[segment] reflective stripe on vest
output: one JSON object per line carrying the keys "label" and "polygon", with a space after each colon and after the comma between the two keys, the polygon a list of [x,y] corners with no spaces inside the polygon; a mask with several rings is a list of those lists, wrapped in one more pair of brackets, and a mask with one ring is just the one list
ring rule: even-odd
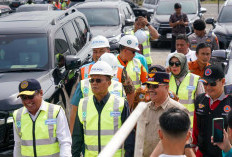
{"label": "reflective stripe on vest", "polygon": [[[152,59],[150,53],[150,35],[149,31],[145,31],[145,33],[146,33],[148,37],[147,41],[146,41],[142,43],[143,49],[143,56],[146,58],[147,64],[152,64]],[[134,31],[132,29],[131,34],[134,35]],[[128,34],[130,33],[125,33]]]}
{"label": "reflective stripe on vest", "polygon": [[[46,107],[46,111],[42,110],[40,112],[35,122],[33,123],[32,119],[30,117],[29,113],[26,113],[26,108],[24,107],[17,110],[13,113],[14,121],[16,130],[22,142],[21,145],[21,152],[22,156],[41,156],[45,157],[49,156],[53,157],[54,156],[59,156],[59,145],[58,140],[56,136],[56,118],[59,112],[61,106],[45,103]],[[33,139],[36,138],[35,142],[34,143]],[[34,128],[35,128],[33,131],[33,125],[35,125]],[[33,151],[36,150],[36,152]],[[33,136],[36,135],[35,137]]]}
{"label": "reflective stripe on vest", "polygon": [[[195,94],[197,87],[199,79],[199,76],[195,75],[191,73],[188,73],[184,79],[181,83],[179,87],[178,92],[179,102],[185,106],[188,110],[190,112],[191,126],[192,128],[193,126],[193,122],[194,104]],[[177,91],[177,87],[175,79],[173,75],[172,74],[170,80],[169,85],[169,89],[175,93],[176,95]]]}
{"label": "reflective stripe on vest", "polygon": [[[108,89],[111,94],[114,94],[121,97],[125,96],[123,94],[123,88],[122,83],[119,82],[112,79],[111,82],[111,84]],[[89,96],[93,95],[93,94],[90,83],[89,84],[89,79],[83,79],[85,80],[81,80],[81,90],[84,98],[85,97]]]}
{"label": "reflective stripe on vest", "polygon": [[[79,111],[78,109],[78,114],[80,121],[83,125],[84,130],[85,148],[85,156],[88,157],[97,156],[99,151],[103,149],[122,125],[121,120],[121,114],[124,107],[124,98],[119,97],[112,95],[111,94],[103,109],[101,113],[100,118],[99,116],[93,101],[93,96],[88,97],[80,99]],[[122,149],[119,149],[114,156],[116,156],[121,157],[122,153]],[[100,140],[101,146],[98,146],[98,134],[100,130]],[[100,125],[98,125],[99,121],[100,119]],[[100,128],[97,127],[100,126]]]}

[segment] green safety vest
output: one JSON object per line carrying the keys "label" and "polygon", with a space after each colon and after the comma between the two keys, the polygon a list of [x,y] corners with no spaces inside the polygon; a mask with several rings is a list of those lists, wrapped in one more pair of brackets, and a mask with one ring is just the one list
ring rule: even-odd
{"label": "green safety vest", "polygon": [[[123,92],[123,88],[122,83],[119,82],[114,80],[110,80],[112,81],[111,84],[108,89],[111,94],[114,94],[118,96],[122,97],[124,96]],[[85,97],[93,95],[90,83],[89,82],[89,78],[86,79],[82,80],[81,81],[81,90],[83,94],[83,97]]]}
{"label": "green safety vest", "polygon": [[[126,67],[126,70],[128,74],[133,82],[133,84],[135,88],[136,89],[140,87],[141,87],[141,79],[140,81],[141,69],[142,65],[140,61],[138,59],[134,58],[132,59],[134,60],[129,61]],[[118,59],[118,62],[121,66],[121,64]]]}
{"label": "green safety vest", "polygon": [[[52,104],[46,103],[45,102],[46,107],[46,111],[42,110],[40,112],[35,122],[34,123],[30,117],[29,113],[26,112],[26,108],[24,107],[21,108],[15,111],[14,111],[13,115],[15,127],[18,134],[22,141],[21,146],[21,152],[22,156],[29,157],[35,156],[35,154],[39,157],[46,157],[50,156],[59,157],[60,151],[59,144],[56,133],[56,129],[57,127],[56,122],[56,118],[60,110],[60,106]],[[36,150],[36,152],[33,151]],[[34,140],[35,137],[35,142]],[[34,143],[35,145],[32,144]]]}
{"label": "green safety vest", "polygon": [[[191,128],[193,127],[193,122],[194,108],[195,110],[194,105],[195,93],[197,88],[198,82],[200,77],[197,75],[190,73],[189,72],[179,86],[179,88],[177,88],[177,85],[174,77],[172,74],[171,76],[169,84],[169,89],[179,96],[179,102],[185,106],[188,110],[190,112]],[[178,90],[178,94],[177,94],[177,90]]]}
{"label": "green safety vest", "polygon": [[[143,55],[146,59],[148,65],[151,65],[152,63],[152,59],[150,53],[150,35],[149,31],[145,31],[145,33],[146,33],[148,37],[147,41],[146,41],[142,43],[143,49]],[[131,34],[134,35],[134,31],[132,29]]]}
{"label": "green safety vest", "polygon": [[[124,103],[125,99],[111,94],[102,111],[100,115],[99,115],[97,110],[94,104],[93,97],[93,96],[86,97],[81,99],[79,105],[78,110],[78,114],[80,121],[83,125],[84,133],[85,153],[85,157],[96,157],[98,154],[99,149],[103,150],[104,146],[105,147],[122,125],[121,119],[121,115],[124,107]],[[114,157],[121,157],[123,153],[124,155],[124,150],[121,148],[116,151]],[[100,136],[98,139],[98,134],[100,130]],[[100,146],[97,144],[100,142]],[[100,128],[97,127],[100,126]]]}

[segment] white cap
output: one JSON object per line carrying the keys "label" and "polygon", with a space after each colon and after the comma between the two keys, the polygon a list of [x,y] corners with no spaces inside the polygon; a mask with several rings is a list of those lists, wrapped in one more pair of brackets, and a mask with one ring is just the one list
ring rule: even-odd
{"label": "white cap", "polygon": [[125,46],[139,51],[140,49],[138,47],[138,39],[133,35],[126,35],[124,36],[120,39],[119,44]]}
{"label": "white cap", "polygon": [[92,50],[94,48],[99,48],[110,47],[109,42],[107,38],[101,35],[97,35],[99,36],[94,37],[91,42],[91,46]]}
{"label": "white cap", "polygon": [[136,31],[134,35],[137,37],[139,44],[141,44],[145,42],[146,40],[147,42],[148,36],[144,30],[139,29],[139,30]]}
{"label": "white cap", "polygon": [[113,71],[113,75],[117,74],[118,68],[118,60],[114,54],[110,53],[104,53],[99,59],[98,61],[103,61],[109,64],[111,67]]}
{"label": "white cap", "polygon": [[111,66],[107,63],[103,61],[97,61],[92,67],[90,71],[89,75],[95,75],[93,74],[98,75],[104,75],[113,76],[112,70]]}

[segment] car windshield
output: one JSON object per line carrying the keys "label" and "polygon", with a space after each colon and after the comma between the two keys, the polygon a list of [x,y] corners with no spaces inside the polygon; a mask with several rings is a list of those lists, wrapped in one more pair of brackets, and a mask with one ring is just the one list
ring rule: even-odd
{"label": "car windshield", "polygon": [[44,35],[24,35],[20,34],[22,35],[0,35],[0,71],[17,71],[17,69],[23,70],[32,69],[36,69],[34,70],[41,69],[47,69],[48,65],[48,44],[47,37]]}
{"label": "car windshield", "polygon": [[81,9],[77,9],[81,12],[87,17],[88,22],[90,26],[118,26],[120,23],[120,21],[118,9],[114,8],[79,8]]}
{"label": "car windshield", "polygon": [[39,7],[19,7],[17,10],[17,12],[24,12],[37,11],[44,11],[48,10],[48,7],[46,6],[41,7],[43,6]]}
{"label": "car windshield", "polygon": [[219,23],[228,23],[232,22],[232,15],[231,17],[232,11],[232,6],[226,6],[224,7],[223,7],[220,13],[218,20]]}
{"label": "car windshield", "polygon": [[[175,12],[174,9],[174,4],[177,2],[175,1],[160,1],[157,7],[156,14],[159,15],[170,15],[174,13]],[[196,14],[197,10],[197,6],[195,1],[182,1],[181,3],[180,1],[182,8],[182,12],[188,14]]]}

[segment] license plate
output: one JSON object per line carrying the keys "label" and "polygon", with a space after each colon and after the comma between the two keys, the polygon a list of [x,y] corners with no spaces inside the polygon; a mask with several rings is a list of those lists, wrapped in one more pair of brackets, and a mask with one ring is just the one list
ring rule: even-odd
{"label": "license plate", "polygon": [[172,39],[172,34],[171,33],[167,33],[166,36],[166,38],[170,39],[171,37]]}

